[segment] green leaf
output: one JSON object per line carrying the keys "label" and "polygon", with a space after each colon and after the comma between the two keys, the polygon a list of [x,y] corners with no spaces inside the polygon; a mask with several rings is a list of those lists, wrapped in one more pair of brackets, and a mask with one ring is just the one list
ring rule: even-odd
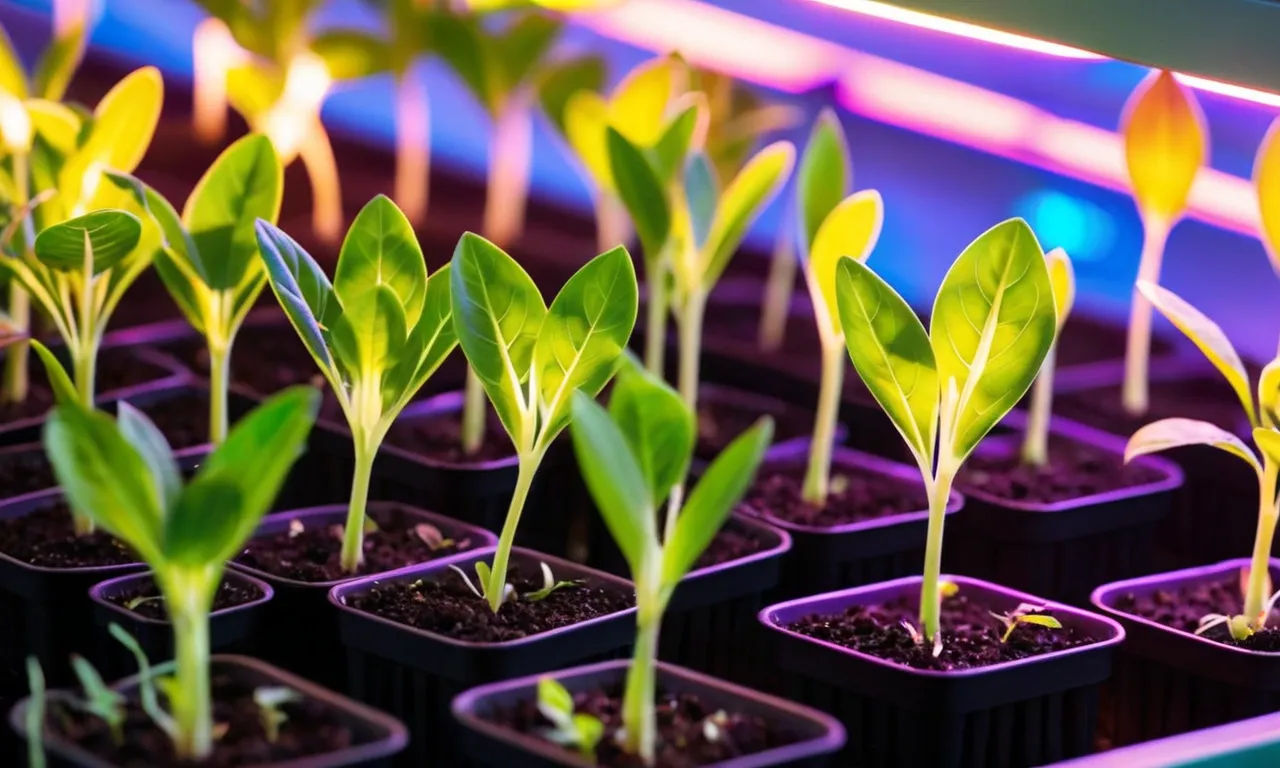
{"label": "green leaf", "polygon": [[102,412],[84,410],[81,406],[60,406],[51,411],[44,428],[44,446],[56,477],[70,506],[75,513],[89,519],[123,541],[149,563],[159,562],[164,512],[144,460],[120,432],[114,420]]}
{"label": "green leaf", "polygon": [[1124,459],[1126,463],[1139,456],[1190,445],[1205,445],[1214,447],[1232,454],[1246,461],[1261,476],[1262,469],[1253,451],[1233,434],[1207,422],[1183,418],[1166,418],[1144,426],[1130,437],[1125,449]]}
{"label": "green leaf", "polygon": [[269,222],[259,219],[255,224],[255,233],[270,282],[279,302],[305,344],[323,371],[330,371],[334,368],[325,330],[341,315],[341,309],[328,278],[310,255],[288,235]]}
{"label": "green leaf", "polygon": [[539,399],[542,412],[540,439],[548,445],[567,423],[571,392],[580,390],[591,396],[597,394],[613,375],[618,361],[633,331],[638,310],[638,288],[633,263],[625,248],[619,246],[592,259],[567,281],[549,307],[535,344],[533,364],[538,372]]}
{"label": "green leaf", "polygon": [[51,149],[64,157],[71,154],[76,148],[83,125],[81,120],[74,110],[58,102],[41,99],[28,99],[24,103],[32,123],[35,133],[46,141]]}
{"label": "green leaf", "polygon": [[645,570],[647,559],[659,552],[655,505],[657,501],[651,494],[644,472],[627,439],[605,410],[584,393],[576,392],[571,399],[572,419],[571,436],[583,479],[613,538],[627,562],[633,575],[637,577]]}
{"label": "green leaf", "polygon": [[543,65],[543,61],[560,35],[564,22],[550,15],[539,13],[529,13],[520,15],[499,34],[491,50],[491,54],[500,67],[503,96],[513,91],[531,75],[537,73]]}
{"label": "green leaf", "polygon": [[429,278],[422,312],[418,322],[409,332],[404,349],[397,357],[395,364],[388,369],[382,380],[384,413],[392,416],[410,400],[438,368],[458,344],[452,316],[450,276],[451,265],[447,264]]}
{"label": "green leaf", "polygon": [[633,144],[611,125],[606,130],[606,142],[611,176],[619,197],[628,211],[642,245],[646,262],[651,264],[660,257],[671,229],[670,201],[662,182],[640,148]]}
{"label": "green leaf", "polygon": [[19,99],[26,99],[28,95],[26,72],[6,30],[0,27],[0,89]]}
{"label": "green leaf", "polygon": [[937,295],[931,318],[931,341],[941,383],[954,380],[959,395],[951,425],[944,425],[950,459],[961,463],[985,435],[1020,400],[1034,380],[1057,332],[1054,301],[1044,254],[1029,226],[1022,219],[1010,219],[988,230],[969,245],[950,268]]}
{"label": "green leaf", "polygon": [[330,29],[319,34],[311,41],[311,50],[323,60],[330,75],[336,81],[364,78],[388,70],[390,66],[389,47],[386,40],[362,30],[350,29]]}
{"label": "green leaf", "polygon": [[1253,430],[1253,438],[1260,451],[1273,462],[1280,464],[1280,431],[1274,428],[1268,428],[1258,427]]}
{"label": "green leaf", "polygon": [[788,142],[782,141],[770,145],[754,156],[725,189],[718,205],[703,251],[703,289],[709,291],[718,279],[743,240],[750,225],[773,198],[785,182],[794,163],[795,148]]}
{"label": "green leaf", "polygon": [[283,96],[285,84],[284,76],[256,62],[251,62],[229,69],[227,73],[227,98],[232,107],[243,115],[248,122],[252,124]]}
{"label": "green leaf", "polygon": [[801,252],[809,251],[823,223],[852,187],[852,171],[847,140],[842,126],[835,112],[827,106],[822,111],[813,127],[797,172],[796,194],[801,228]]}
{"label": "green leaf", "polygon": [[664,588],[674,589],[711,542],[753,481],[756,471],[773,437],[773,421],[766,415],[746,432],[736,438],[709,466],[684,504],[671,539],[665,543],[663,554],[662,581]]}
{"label": "green leaf", "polygon": [[344,315],[357,327],[370,323],[379,311],[378,298],[382,289],[387,289],[402,308],[405,325],[412,328],[421,316],[428,276],[423,254],[409,220],[387,196],[379,194],[363,207],[349,229],[341,249],[332,287],[342,306]]}
{"label": "green leaf", "polygon": [[574,709],[573,698],[565,688],[557,681],[550,677],[543,677],[538,680],[537,687],[537,705],[540,712],[557,727],[563,729],[571,726],[571,720]]}
{"label": "green leaf", "polygon": [[497,414],[517,446],[521,445],[526,415],[526,399],[521,389],[532,367],[535,344],[547,311],[537,287],[517,262],[495,245],[474,233],[463,233],[455,249],[450,273],[451,295],[455,331],[468,362],[482,383]]}
{"label": "green leaf", "polygon": [[380,381],[387,368],[394,363],[396,356],[404,347],[408,335],[403,308],[394,292],[384,284],[375,287],[371,299],[371,307],[365,309],[358,319],[345,312],[334,322],[330,338],[337,357],[344,370],[354,378],[371,376]]}
{"label": "green leaf", "polygon": [[1135,286],[1168,320],[1194,343],[1211,363],[1220,371],[1240,400],[1252,425],[1259,425],[1254,405],[1248,375],[1238,354],[1229,340],[1218,325],[1176,294],[1154,283],[1140,279]]}
{"label": "green leaf", "polygon": [[837,266],[845,256],[865,264],[878,240],[883,220],[883,201],[878,191],[866,190],[854,194],[837,204],[819,227],[809,249],[806,275],[810,282],[810,291],[814,297],[815,313],[830,338],[836,338],[841,334],[836,285]]}
{"label": "green leaf", "polygon": [[495,71],[489,43],[478,20],[446,13],[436,13],[429,16],[430,37],[433,49],[458,77],[485,109],[492,115],[498,112],[500,95],[499,72]]}
{"label": "green leaf", "polygon": [[687,94],[688,105],[683,107],[668,124],[655,144],[651,153],[653,167],[658,177],[665,183],[670,183],[678,174],[683,175],[687,157],[691,150],[698,147],[705,138],[709,109],[704,95],[699,93]]}
{"label": "green leaf", "polygon": [[59,192],[69,201],[80,201],[86,192],[91,192],[96,169],[132,172],[142,159],[152,139],[159,117],[163,100],[163,85],[159,70],[149,66],[136,70],[124,78],[105,95],[95,109],[81,148],[69,158],[59,174]]}
{"label": "green leaf", "polygon": [[675,72],[684,66],[675,55],[660,55],[633,68],[614,89],[609,100],[606,122],[621,130],[629,141],[643,147],[651,146],[657,141],[663,130],[666,121],[667,109],[675,91]]}
{"label": "green leaf", "polygon": [[54,101],[61,101],[81,61],[86,40],[86,30],[80,26],[54,39],[38,60],[33,77],[33,89],[37,96]]}
{"label": "green leaf", "polygon": [[598,92],[603,86],[605,79],[605,63],[601,57],[593,55],[579,57],[551,64],[543,74],[538,89],[538,95],[542,110],[561,133],[568,136],[567,115],[571,98],[580,91]]}
{"label": "green leaf", "polygon": [[[259,218],[274,223],[279,214],[283,187],[283,169],[270,140],[265,135],[252,134],[238,140],[222,152],[198,183],[188,199],[182,219],[195,250],[184,252],[175,248],[174,256],[186,255],[195,273],[203,277],[209,288],[218,291],[230,291],[259,279],[262,269],[255,232],[255,223]],[[174,235],[162,226],[172,242]]]}
{"label": "green leaf", "polygon": [[940,385],[933,349],[921,322],[903,298],[866,265],[851,258],[842,258],[837,269],[836,292],[840,322],[849,354],[858,375],[907,443],[919,464],[932,470],[940,400]]}
{"label": "green leaf", "polygon": [[192,564],[220,563],[235,555],[254,531],[262,517],[269,511],[285,479],[304,448],[320,405],[320,392],[312,387],[295,386],[278,393],[257,407],[232,427],[225,441],[202,464],[194,480],[184,489],[167,531],[166,554]]}
{"label": "green leaf", "polygon": [[61,363],[48,348],[38,340],[32,339],[29,343],[36,352],[43,365],[52,390],[55,396],[55,402],[60,406],[79,406],[79,395],[66,370]]}
{"label": "green leaf", "polygon": [[629,357],[625,357],[623,365],[615,379],[609,398],[609,414],[623,435],[631,453],[637,461],[648,486],[651,499],[658,502],[666,498],[675,484],[684,480],[688,470],[695,442],[695,426],[693,416],[676,391]]}
{"label": "green leaf", "polygon": [[170,445],[165,437],[151,420],[138,410],[123,400],[117,404],[117,425],[121,434],[137,452],[148,468],[151,482],[155,483],[161,509],[166,511],[172,508],[182,490],[181,476]]}
{"label": "green leaf", "polygon": [[140,221],[134,215],[120,210],[106,209],[93,212],[50,227],[39,233],[35,242],[35,252],[38,259],[49,268],[65,271],[77,271],[82,269],[85,263],[86,248],[90,248],[94,274],[99,274],[115,265],[131,253],[138,243],[142,233]]}

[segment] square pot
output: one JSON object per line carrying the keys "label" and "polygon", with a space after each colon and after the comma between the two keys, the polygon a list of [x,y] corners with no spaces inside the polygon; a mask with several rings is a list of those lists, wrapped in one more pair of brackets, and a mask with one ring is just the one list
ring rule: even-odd
{"label": "square pot", "polygon": [[1168,768],[1269,768],[1280,763],[1280,714],[1272,714],[1126,747],[1111,749],[1098,754],[1054,764],[1051,768]]}
{"label": "square pot", "polygon": [[[729,711],[757,716],[798,736],[793,744],[713,764],[707,768],[762,768],[780,766],[819,768],[835,764],[835,755],[847,739],[844,728],[830,716],[803,706],[660,661],[657,667],[657,687],[663,690],[697,695],[706,704]],[[473,688],[458,696],[452,704],[453,713],[465,731],[464,751],[473,764],[487,768],[519,766],[530,768],[551,768],[559,766],[582,768],[592,765],[572,752],[537,737],[504,728],[486,717],[498,710],[534,700],[540,674]],[[552,676],[572,693],[623,683],[631,661],[621,660],[583,666],[552,672]]]}
{"label": "square pot", "polygon": [[[937,766],[941,768],[980,765],[995,768],[1036,765],[1089,753],[1093,750],[1099,686],[1110,675],[1112,650],[1124,639],[1124,630],[1113,620],[1050,601],[1046,606],[1063,625],[1085,631],[1101,640],[1092,644],[981,668],[946,672],[915,669],[791,631],[787,626],[808,615],[840,613],[850,606],[876,604],[919,593],[920,577],[911,577],[794,600],[765,608],[759,618],[775,639],[775,661],[787,675],[798,700],[834,714],[855,737],[846,747],[843,764],[851,766]],[[976,595],[994,611],[1012,610],[1020,603],[1046,604],[1040,598],[973,578],[946,576],[966,594]]]}
{"label": "square pot", "polygon": [[[777,600],[891,579],[918,572],[922,567],[928,520],[928,509],[834,526],[817,526],[794,523],[743,503],[739,510],[783,530],[791,537],[792,547],[783,558],[779,586],[772,599]],[[922,485],[919,469],[838,445],[833,448],[832,473],[842,468],[852,471],[869,472],[895,479],[905,487]],[[763,477],[772,469],[802,469],[808,465],[808,441],[793,441],[769,449],[756,477]],[[965,506],[965,499],[953,490],[947,508],[948,519]]]}
{"label": "square pot", "polygon": [[[460,766],[459,740],[449,712],[452,698],[469,687],[512,677],[546,672],[568,664],[616,658],[629,652],[635,629],[635,607],[513,641],[489,643],[463,641],[404,625],[358,610],[350,605],[351,598],[383,582],[410,582],[453,575],[448,569],[454,565],[469,573],[473,563],[493,556],[492,549],[351,581],[337,586],[329,594],[329,600],[337,609],[342,643],[346,646],[352,695],[400,718],[410,725],[411,744],[403,759],[406,767],[432,764]],[[547,562],[558,579],[589,579],[593,582],[611,584],[630,593],[635,589],[629,581],[531,550],[514,547],[510,561],[531,564]]]}
{"label": "square pot", "polygon": [[[1156,533],[1167,517],[1183,476],[1176,464],[1157,456],[1142,456],[1131,463],[1149,468],[1158,478],[1149,483],[1051,503],[1002,498],[983,489],[957,481],[965,497],[965,509],[948,528],[948,545],[944,549],[948,569],[1075,605],[1087,605],[1091,591],[1101,584],[1151,571]],[[1117,465],[1123,464],[1124,439],[1057,418],[1052,422],[1051,439],[1077,442],[1113,456]],[[975,451],[978,456],[1018,456],[1024,434],[993,435],[980,443]],[[1015,420],[1022,423],[1024,414],[1014,413]]]}
{"label": "square pot", "polygon": [[[1121,745],[1154,739],[1280,710],[1280,654],[1253,651],[1223,644],[1122,611],[1116,605],[1125,594],[1145,595],[1232,577],[1250,563],[1248,559],[1234,559],[1212,565],[1130,579],[1101,586],[1092,595],[1092,605],[1124,626],[1127,637],[1118,655],[1111,687],[1115,721],[1114,742]],[[1271,560],[1272,579],[1280,579],[1280,560]]]}
{"label": "square pot", "polygon": [[[333,586],[365,576],[319,582],[309,582],[278,576],[233,560],[228,567],[269,583],[273,592],[273,599],[260,620],[257,631],[257,653],[269,662],[338,690],[346,690],[346,670],[341,662],[342,648],[338,634],[338,614],[329,604],[327,594]],[[295,519],[310,527],[345,523],[348,507],[344,505],[328,505],[267,515],[254,534],[255,538],[270,536],[287,531]],[[370,513],[383,509],[397,508],[434,526],[447,538],[471,538],[475,549],[483,550],[497,542],[491,533],[448,517],[394,502],[371,502],[367,508]],[[469,551],[432,562],[448,562],[470,555]]]}
{"label": "square pot", "polygon": [[[388,766],[391,756],[403,749],[407,739],[405,728],[400,722],[365,705],[255,659],[232,655],[216,655],[211,658],[211,670],[228,673],[235,679],[256,687],[287,687],[299,693],[306,699],[319,702],[334,713],[352,731],[352,745],[338,751],[285,761],[258,765],[252,768],[336,768],[340,766]],[[44,739],[52,764],[80,768],[115,768],[112,764],[47,730]],[[29,697],[14,707],[8,718],[12,729],[25,739],[25,714],[30,702]],[[113,683],[112,687],[130,697],[137,693],[138,674]],[[72,695],[70,691],[51,690],[47,694],[48,699],[67,701]]]}
{"label": "square pot", "polygon": [[[94,619],[99,631],[99,671],[107,680],[137,672],[137,662],[132,653],[108,633],[110,623],[118,624],[137,640],[149,660],[154,663],[172,659],[174,654],[173,627],[169,621],[141,615],[109,599],[130,591],[152,577],[148,571],[115,577],[94,585],[88,593],[93,604]],[[248,653],[253,651],[258,623],[266,612],[273,593],[271,586],[260,579],[227,568],[222,581],[257,588],[261,593],[258,598],[232,607],[211,611],[209,615],[210,650],[225,653]]]}

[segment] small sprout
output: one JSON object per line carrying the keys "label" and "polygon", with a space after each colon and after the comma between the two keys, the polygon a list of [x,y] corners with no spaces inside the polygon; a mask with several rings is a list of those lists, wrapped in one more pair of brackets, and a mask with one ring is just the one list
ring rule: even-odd
{"label": "small sprout", "polygon": [[[487,563],[481,561],[474,564],[477,575],[477,580],[480,586],[476,586],[461,568],[451,564],[450,569],[458,573],[472,593],[482,599],[488,600],[485,590],[489,582],[491,570]],[[498,602],[499,606],[515,596],[515,589],[509,584],[504,583],[502,597]]]}
{"label": "small sprout", "polygon": [[1052,616],[1041,613],[1047,606],[1027,603],[1021,603],[1013,611],[1002,614],[992,612],[991,615],[1004,625],[1005,631],[1001,638],[1001,643],[1007,643],[1015,628],[1021,624],[1031,624],[1054,629],[1062,629],[1062,624]]}
{"label": "small sprout", "polygon": [[219,741],[226,735],[230,728],[230,723],[224,722],[215,723],[212,728],[212,736],[215,741]]}
{"label": "small sprout", "polygon": [[107,686],[91,663],[79,655],[73,655],[71,660],[73,668],[83,690],[84,700],[72,701],[72,706],[81,711],[97,717],[107,724],[114,744],[119,745],[123,743],[123,727],[126,715],[123,695]]}
{"label": "small sprout", "polygon": [[924,641],[924,637],[916,627],[907,619],[904,619],[899,623],[911,638],[914,644],[918,645],[922,645]]}
{"label": "small sprout", "polygon": [[942,634],[940,630],[934,635],[933,641],[932,656],[936,658],[940,657],[943,651]]}
{"label": "small sprout", "polygon": [[595,749],[603,736],[603,723],[592,715],[576,713],[572,696],[560,683],[549,677],[543,677],[538,681],[537,692],[538,696],[537,705],[539,711],[553,726],[542,733],[545,739],[562,746],[575,747],[586,760],[595,763]]}
{"label": "small sprout", "polygon": [[1201,635],[1218,626],[1225,624],[1230,635],[1235,641],[1243,641],[1254,634],[1254,628],[1246,615],[1207,614],[1201,619],[1195,634]]}
{"label": "small sprout", "polygon": [[45,682],[43,671],[36,656],[28,656],[26,660],[26,669],[30,693],[30,697],[25,716],[25,728],[28,750],[28,768],[46,768],[47,762],[43,741],[44,725],[46,713]]}
{"label": "small sprout", "polygon": [[960,589],[959,585],[954,582],[947,580],[939,582],[939,594],[944,599],[950,598],[955,596],[959,593]]}
{"label": "small sprout", "polygon": [[366,535],[377,532],[380,530],[376,522],[372,517],[373,516],[366,515],[364,519],[363,528],[363,533]]}
{"label": "small sprout", "polygon": [[723,710],[719,710],[703,720],[703,734],[705,739],[711,743],[716,743],[721,740],[724,734],[724,727],[728,721],[727,713]]}
{"label": "small sprout", "polygon": [[158,601],[163,601],[163,596],[138,596],[126,601],[124,606],[127,610],[134,611],[139,607],[148,603]]}
{"label": "small sprout", "polygon": [[265,732],[268,742],[274,744],[278,740],[280,726],[288,721],[288,715],[280,708],[286,704],[302,700],[302,695],[298,692],[285,686],[264,686],[254,690],[253,697],[255,704],[259,707],[261,723]]}
{"label": "small sprout", "polygon": [[295,538],[305,532],[304,524],[299,519],[295,518],[289,522],[288,533],[289,538]]}
{"label": "small sprout", "polygon": [[577,586],[584,582],[580,580],[556,581],[549,566],[544,562],[540,564],[544,581],[542,589],[527,593],[523,596],[525,600],[536,602],[543,600],[559,589]]}
{"label": "small sprout", "polygon": [[438,528],[426,523],[420,523],[413,528],[413,534],[427,545],[433,552],[450,547],[455,546],[455,541],[449,538],[445,538]]}
{"label": "small sprout", "polygon": [[111,635],[131,652],[135,659],[139,669],[139,696],[142,709],[161,730],[173,737],[177,732],[177,725],[172,716],[161,708],[156,691],[156,683],[150,663],[145,653],[135,638],[117,623],[112,622],[108,628]]}

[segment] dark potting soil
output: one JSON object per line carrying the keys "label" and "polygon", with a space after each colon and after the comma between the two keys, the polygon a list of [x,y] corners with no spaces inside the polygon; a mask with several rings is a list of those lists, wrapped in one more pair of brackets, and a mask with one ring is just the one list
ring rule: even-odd
{"label": "dark potting soil", "polygon": [[695,457],[705,460],[713,460],[736,438],[751,428],[762,416],[769,415],[774,419],[773,442],[778,443],[809,434],[813,427],[814,414],[779,403],[779,407],[768,411],[745,407],[706,392],[698,397],[698,430]]}
{"label": "dark potting soil", "polygon": [[196,446],[208,443],[209,437],[209,399],[207,393],[200,391],[191,391],[136,406],[152,420],[174,450]]}
{"label": "dark potting soil", "polygon": [[[1115,605],[1117,609],[1186,633],[1195,633],[1199,627],[1201,618],[1209,614],[1238,615],[1244,610],[1240,578],[1233,576],[1175,589],[1162,589],[1145,596],[1130,594],[1121,595]],[[1204,632],[1201,636],[1219,643],[1259,652],[1280,652],[1280,610],[1273,609],[1267,621],[1269,626],[1240,641],[1233,639],[1225,625],[1220,624]]]}
{"label": "dark potting soil", "polygon": [[37,443],[26,446],[21,450],[0,451],[0,496],[11,498],[32,492],[50,489],[58,485],[53,471],[41,444]]}
{"label": "dark potting soil", "polygon": [[[115,347],[101,350],[97,360],[95,380],[96,391],[101,395],[153,381],[168,376],[170,372],[161,367],[137,358],[133,351],[127,348]],[[53,396],[43,366],[32,350],[29,362],[29,390],[27,398],[22,403],[0,403],[0,425],[20,420],[43,416],[53,405]],[[0,355],[1,366],[4,356]]]}
{"label": "dark potting soil", "polygon": [[71,511],[65,503],[60,501],[19,517],[0,520],[0,551],[14,558],[32,565],[51,568],[74,568],[107,566],[136,562],[137,558],[123,543],[100,529],[90,534],[77,536],[74,531]]}
{"label": "dark potting soil", "polygon": [[[291,385],[306,384],[324,388],[326,383],[315,362],[292,326],[282,319],[280,323],[247,325],[237,336],[231,355],[230,374],[232,382],[258,395],[269,395]],[[202,338],[182,339],[165,348],[194,373],[204,378],[209,377],[210,363],[207,346]]]}
{"label": "dark potting soil", "polygon": [[510,438],[495,412],[488,408],[484,438],[479,450],[473,454],[464,453],[461,443],[461,411],[448,411],[430,415],[414,416],[397,420],[387,434],[385,443],[442,463],[470,465],[513,457],[515,452]]}
{"label": "dark potting soil", "polygon": [[695,563],[691,571],[706,568],[741,559],[757,553],[765,549],[768,542],[753,529],[731,519],[717,533],[712,541]]}
{"label": "dark potting soil", "polygon": [[[263,725],[262,711],[252,698],[255,688],[214,667],[211,677],[214,724],[226,731],[214,741],[213,754],[199,766],[217,768],[251,764],[273,764],[345,749],[353,745],[355,736],[340,714],[322,702],[307,698],[281,705],[279,709],[286,717],[274,742],[268,741]],[[46,717],[46,728],[111,764],[123,768],[155,768],[161,766],[191,766],[189,762],[177,759],[172,750],[172,741],[143,710],[136,698],[130,697],[126,703],[126,715],[121,738],[117,743],[104,721],[68,705],[53,703]]]}
{"label": "dark potting soil", "polygon": [[991,614],[989,607],[960,593],[943,600],[941,613],[942,651],[935,658],[931,643],[917,644],[903,623],[918,627],[918,604],[916,598],[898,598],[880,605],[852,606],[840,614],[808,616],[788,626],[793,631],[915,669],[945,671],[978,668],[1059,651],[1091,643],[1094,639],[1069,627],[1055,629],[1022,622],[1013,631],[1007,643],[1000,640],[1005,630],[1003,623]]}
{"label": "dark potting soil", "polygon": [[802,499],[805,466],[762,468],[742,504],[756,514],[799,525],[826,527],[842,525],[907,513],[928,510],[927,494],[922,486],[860,467],[835,465],[833,469],[827,503],[820,507]]}
{"label": "dark potting soil", "polygon": [[1151,467],[1140,464],[1124,464],[1122,456],[1088,444],[1056,436],[1050,436],[1047,463],[1039,467],[1028,465],[1021,460],[1020,444],[1006,452],[984,453],[981,448],[968,459],[957,480],[957,485],[961,491],[977,490],[1004,500],[1051,504],[1153,483],[1162,478],[1161,474]]}
{"label": "dark potting soil", "polygon": [[[1127,325],[1122,321],[1111,321],[1081,313],[1072,313],[1068,318],[1056,342],[1056,357],[1058,366],[1071,366],[1124,358],[1127,344]],[[1176,345],[1168,336],[1156,335],[1152,337],[1151,354],[1152,358],[1165,356],[1175,351]]]}
{"label": "dark potting soil", "polygon": [[[451,569],[435,575],[432,579],[403,583],[378,584],[366,592],[350,597],[350,604],[357,609],[402,624],[468,642],[500,642],[520,639],[628,609],[635,604],[634,595],[612,584],[589,581],[557,589],[541,600],[531,600],[524,596],[543,588],[542,574],[536,566],[513,561],[508,572],[508,584],[515,588],[517,596],[507,601],[495,614],[484,599],[473,593],[461,576]],[[461,566],[473,584],[476,578],[473,565]]]}
{"label": "dark potting soil", "polygon": [[[151,576],[146,576],[137,580],[130,589],[108,596],[108,601],[126,608],[141,617],[163,621],[168,621],[167,609],[157,586]],[[223,579],[215,595],[212,610],[216,611],[231,608],[249,603],[259,599],[263,596],[263,591],[253,583],[236,579],[228,580]]]}
{"label": "dark potting soil", "polygon": [[[340,523],[320,526],[303,527],[270,536],[251,539],[235,561],[279,577],[308,582],[334,581],[351,576],[342,570],[340,563],[343,527]],[[474,545],[468,538],[454,540],[421,518],[393,508],[371,511],[370,515],[378,525],[378,531],[366,532],[363,543],[364,555],[358,574],[378,573],[466,551]]]}
{"label": "dark potting soil", "polygon": [[[659,690],[655,703],[657,733],[655,764],[664,768],[686,768],[719,763],[781,747],[800,741],[797,735],[778,728],[759,715],[733,712],[705,702],[695,693],[676,694]],[[641,768],[645,763],[622,750],[617,737],[622,728],[622,690],[619,685],[607,689],[574,694],[575,713],[592,715],[604,724],[603,736],[596,749],[597,764],[617,768]],[[493,721],[509,729],[526,734],[542,735],[553,726],[538,710],[534,700],[495,712]]]}
{"label": "dark potting soil", "polygon": [[1233,432],[1245,423],[1246,415],[1239,400],[1222,377],[1215,372],[1210,371],[1197,377],[1178,380],[1150,382],[1148,414],[1138,417],[1131,416],[1123,409],[1120,386],[1059,394],[1055,396],[1054,410],[1056,414],[1111,433],[1127,437],[1144,425],[1166,418],[1177,417],[1204,420]]}

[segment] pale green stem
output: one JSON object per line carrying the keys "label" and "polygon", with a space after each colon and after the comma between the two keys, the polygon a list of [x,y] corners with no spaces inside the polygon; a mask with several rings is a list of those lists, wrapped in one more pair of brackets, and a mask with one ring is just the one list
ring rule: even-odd
{"label": "pale green stem", "polygon": [[228,415],[227,411],[229,376],[230,349],[209,345],[210,363],[210,407],[209,440],[215,447],[223,443],[228,432]]}
{"label": "pale green stem", "polygon": [[669,293],[665,266],[654,259],[651,263],[651,274],[646,275],[648,288],[647,305],[645,351],[645,369],[656,377],[664,378],[667,320],[669,308]]}
{"label": "pale green stem", "polygon": [[845,350],[844,343],[824,343],[822,355],[822,373],[814,431],[810,446],[809,462],[803,488],[803,498],[810,503],[820,506],[825,505],[828,494],[833,447],[843,383]]}
{"label": "pale green stem", "polygon": [[679,320],[679,356],[678,389],[680,396],[696,421],[698,411],[698,387],[700,372],[700,354],[703,322],[706,305],[706,297],[700,288],[691,292],[681,310]]}
{"label": "pale green stem", "polygon": [[1277,479],[1280,465],[1264,454],[1264,470],[1260,485],[1260,499],[1259,516],[1250,568],[1248,586],[1243,613],[1255,628],[1263,627],[1267,618],[1263,613],[1268,598],[1267,589],[1271,550],[1277,523],[1276,493]]}
{"label": "pale green stem", "polygon": [[372,470],[378,447],[372,440],[357,434],[354,438],[354,450],[355,454],[353,483],[343,537],[341,556],[341,566],[344,573],[356,573],[363,560],[363,551],[365,520]]}
{"label": "pale green stem", "polygon": [[320,119],[317,115],[308,129],[298,150],[298,155],[307,173],[312,193],[312,226],[315,237],[327,246],[339,244],[343,229],[343,211],[338,169],[332,146]]}
{"label": "pale green stem", "polygon": [[73,358],[72,362],[74,383],[82,405],[89,409],[94,407],[95,398],[96,346],[91,338],[81,340],[72,349]]}
{"label": "pale green stem", "polygon": [[425,222],[429,198],[430,153],[430,118],[428,96],[425,82],[410,70],[398,78],[396,85],[396,162],[394,199],[411,223],[417,226]]}
{"label": "pale green stem", "polygon": [[[6,352],[3,396],[4,402],[17,403],[25,401],[29,387],[28,361],[29,357],[29,343],[24,340],[13,343]],[[30,298],[18,280],[11,278],[8,307],[9,319],[15,332],[26,334],[30,331]],[[20,211],[28,204],[29,166],[26,153],[18,152],[13,154],[13,165],[15,193],[14,206]],[[20,227],[21,247],[24,255],[29,255],[34,239],[30,217],[27,216]]]}
{"label": "pale green stem", "polygon": [[1033,387],[1031,401],[1022,451],[1022,459],[1025,464],[1038,467],[1046,464],[1048,456],[1048,441],[1056,361],[1056,345],[1050,347]]}
{"label": "pale green stem", "polygon": [[645,765],[653,765],[655,757],[657,728],[655,708],[656,690],[656,664],[661,616],[661,611],[648,610],[638,616],[637,635],[631,664],[628,670],[624,695],[622,716],[626,742],[625,748],[628,753],[638,755]]}
{"label": "pale green stem", "polygon": [[595,207],[597,234],[597,253],[604,253],[616,247],[628,245],[631,238],[631,226],[627,211],[615,194],[600,191],[595,197]]}
{"label": "pale green stem", "polygon": [[522,512],[525,505],[531,484],[545,453],[545,449],[537,448],[530,451],[522,451],[520,455],[517,480],[492,564],[490,580],[485,590],[491,609],[496,613],[500,607],[505,590],[509,558]]}
{"label": "pale green stem", "polygon": [[[1147,412],[1149,391],[1148,374],[1153,316],[1153,306],[1134,286],[1131,302],[1131,312],[1128,331],[1122,401],[1125,410],[1132,416],[1141,416]],[[1171,223],[1151,215],[1144,222],[1144,241],[1137,279],[1159,284],[1162,260]]]}
{"label": "pale green stem", "polygon": [[936,477],[927,486],[929,509],[929,518],[920,602],[920,622],[922,632],[927,641],[933,641],[940,630],[941,605],[940,600],[940,583],[945,515],[954,474],[954,469],[940,465]]}
{"label": "pale green stem", "polygon": [[465,454],[469,456],[474,455],[479,451],[484,442],[487,401],[483,384],[472,367],[468,364],[465,383],[461,431],[462,446]]}
{"label": "pale green stem", "polygon": [[173,628],[177,690],[182,692],[170,702],[177,728],[174,746],[177,757],[195,761],[205,759],[213,750],[212,700],[209,667],[210,663],[209,612],[212,600],[212,590],[208,585],[218,583],[221,574],[182,574],[181,577],[168,580],[163,591]]}
{"label": "pale green stem", "polygon": [[795,251],[791,228],[785,225],[780,228],[775,245],[764,295],[758,338],[758,342],[762,350],[769,352],[777,351],[783,344],[794,291],[798,261]]}
{"label": "pale green stem", "polygon": [[532,117],[527,94],[519,93],[513,95],[496,115],[490,140],[488,186],[483,222],[484,236],[501,248],[506,248],[520,236],[524,227],[528,193],[532,143]]}

